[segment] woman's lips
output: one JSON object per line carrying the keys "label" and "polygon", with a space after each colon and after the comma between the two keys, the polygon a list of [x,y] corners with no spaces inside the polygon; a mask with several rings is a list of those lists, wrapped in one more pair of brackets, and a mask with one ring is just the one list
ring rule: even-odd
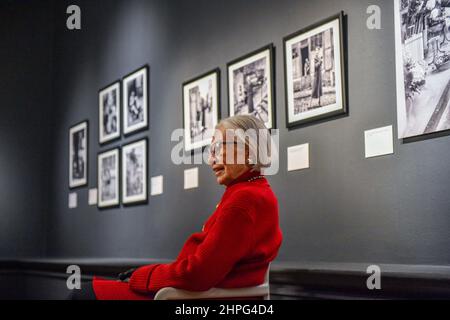
{"label": "woman's lips", "polygon": [[222,166],[218,166],[214,168],[213,169],[215,173],[216,178],[217,177],[223,174],[225,170],[223,169],[226,169]]}
{"label": "woman's lips", "polygon": [[224,170],[217,170],[216,169],[215,174],[217,177],[223,174],[224,172]]}

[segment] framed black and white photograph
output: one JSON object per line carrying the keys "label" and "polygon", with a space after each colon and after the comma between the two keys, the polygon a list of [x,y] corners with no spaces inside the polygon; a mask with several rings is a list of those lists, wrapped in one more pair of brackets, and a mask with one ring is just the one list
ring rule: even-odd
{"label": "framed black and white photograph", "polygon": [[285,87],[286,91],[286,107],[287,127],[290,128],[329,118],[347,114],[345,49],[344,45],[345,41],[343,31],[344,14],[342,12],[284,38]]}
{"label": "framed black and white photograph", "polygon": [[147,201],[147,139],[143,139],[126,145],[122,147],[122,203],[126,205],[140,203]]}
{"label": "framed black and white photograph", "polygon": [[274,78],[274,66],[273,62],[274,48],[272,44],[267,46],[228,63],[227,67],[228,73],[228,99],[230,116],[245,114],[250,114],[262,120],[268,129],[273,128],[275,123],[274,118],[275,113]]}
{"label": "framed black and white photograph", "polygon": [[118,148],[116,148],[111,150],[98,154],[98,207],[101,208],[114,207],[119,206],[120,202],[119,193],[119,174],[120,160],[119,155],[120,153]]}
{"label": "framed black and white photograph", "polygon": [[394,4],[395,20],[397,93],[397,108],[398,138],[401,139],[439,132],[450,129],[450,0],[415,1],[411,0],[395,0]]}
{"label": "framed black and white photograph", "polygon": [[220,107],[220,70],[216,69],[186,82],[183,85],[183,104],[184,126],[184,132],[185,150],[189,151],[206,146],[210,143],[219,119]]}
{"label": "framed black and white photograph", "polygon": [[88,123],[89,122],[85,121],[71,127],[69,131],[69,187],[73,188],[82,186],[87,185],[88,181],[88,171]]}
{"label": "framed black and white photograph", "polygon": [[99,143],[102,144],[111,141],[120,137],[121,133],[120,129],[121,119],[121,112],[120,108],[121,100],[121,93],[120,80],[110,85],[99,91]]}
{"label": "framed black and white photograph", "polygon": [[149,71],[148,66],[145,66],[123,78],[123,131],[125,135],[148,128],[149,119],[148,118],[148,93]]}

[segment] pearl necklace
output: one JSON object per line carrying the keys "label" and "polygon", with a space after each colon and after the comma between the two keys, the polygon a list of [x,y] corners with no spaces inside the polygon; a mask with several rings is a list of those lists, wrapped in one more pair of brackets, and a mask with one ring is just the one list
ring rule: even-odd
{"label": "pearl necklace", "polygon": [[248,179],[247,182],[251,182],[256,180],[264,178],[264,176],[260,176],[262,175],[258,176]]}
{"label": "pearl necklace", "polygon": [[[265,178],[266,177],[261,175],[259,176],[258,176],[248,179],[247,182],[251,182],[259,179]],[[220,202],[216,205],[216,209],[218,208],[221,202]]]}

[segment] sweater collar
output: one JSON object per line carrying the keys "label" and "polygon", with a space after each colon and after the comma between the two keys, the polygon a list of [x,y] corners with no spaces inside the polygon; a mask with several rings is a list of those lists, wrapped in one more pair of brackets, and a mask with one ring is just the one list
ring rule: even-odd
{"label": "sweater collar", "polygon": [[256,177],[263,175],[260,173],[262,172],[249,170],[242,174],[237,178],[230,183],[227,187],[228,188],[235,185],[239,183],[246,182],[250,179]]}

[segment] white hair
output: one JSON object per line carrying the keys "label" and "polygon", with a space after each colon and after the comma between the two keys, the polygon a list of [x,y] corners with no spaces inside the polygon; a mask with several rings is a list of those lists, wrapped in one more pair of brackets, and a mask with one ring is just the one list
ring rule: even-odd
{"label": "white hair", "polygon": [[266,168],[271,166],[270,148],[271,148],[270,132],[266,127],[263,121],[260,120],[253,116],[247,115],[238,115],[224,119],[223,119],[217,124],[216,129],[221,127],[227,131],[232,130],[239,143],[247,146],[249,151],[249,163],[252,167],[252,171],[261,171],[262,168]]}

